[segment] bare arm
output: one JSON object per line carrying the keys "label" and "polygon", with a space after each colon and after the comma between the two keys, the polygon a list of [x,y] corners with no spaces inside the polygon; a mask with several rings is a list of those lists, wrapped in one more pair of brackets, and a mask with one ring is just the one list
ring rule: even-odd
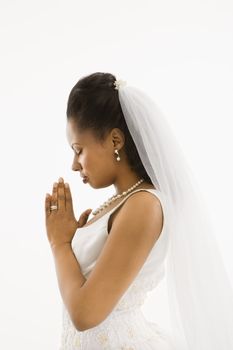
{"label": "bare arm", "polygon": [[80,266],[73,252],[72,248],[70,244],[67,243],[52,247],[52,251],[54,259],[58,283],[61,295],[64,303],[69,313],[71,319],[75,327],[79,329],[75,319],[79,309],[78,305],[79,303],[80,294],[79,293],[82,286],[86,281],[86,279],[81,272]]}

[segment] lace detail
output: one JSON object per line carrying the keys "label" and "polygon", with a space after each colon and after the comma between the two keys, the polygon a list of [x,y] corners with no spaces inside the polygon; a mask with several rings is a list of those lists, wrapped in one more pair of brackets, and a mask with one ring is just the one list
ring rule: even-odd
{"label": "lace detail", "polygon": [[[60,350],[116,350],[120,349],[147,350],[154,350],[155,346],[160,350],[172,350],[170,335],[155,323],[149,322],[145,319],[141,309],[135,309],[124,313],[119,312],[111,315],[99,325],[90,329],[80,332],[71,327],[68,328],[68,332],[65,338],[63,335]],[[69,322],[67,317],[66,321],[68,326]]]}
{"label": "lace detail", "polygon": [[[139,347],[140,341],[154,342],[155,341],[161,340],[163,333],[156,324],[152,324],[146,320],[140,308],[146,300],[147,292],[155,288],[161,279],[161,275],[156,274],[153,278],[148,278],[141,276],[137,277],[127,290],[111,313],[102,323],[95,327],[81,332],[76,329],[75,328],[63,304],[63,331],[60,350],[93,349],[93,343],[97,347],[94,349],[131,349],[146,349],[143,344]],[[115,345],[118,344],[118,348],[111,347],[112,341]],[[154,349],[150,347],[149,349]]]}

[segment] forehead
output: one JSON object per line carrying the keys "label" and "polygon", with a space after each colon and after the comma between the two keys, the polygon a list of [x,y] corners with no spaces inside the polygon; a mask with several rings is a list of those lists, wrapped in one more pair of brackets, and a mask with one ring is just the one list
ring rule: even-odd
{"label": "forehead", "polygon": [[97,143],[97,141],[91,129],[84,130],[84,131],[79,129],[77,123],[73,120],[71,119],[67,121],[66,128],[66,134],[68,142],[72,148],[73,143],[74,144],[84,145],[88,144]]}

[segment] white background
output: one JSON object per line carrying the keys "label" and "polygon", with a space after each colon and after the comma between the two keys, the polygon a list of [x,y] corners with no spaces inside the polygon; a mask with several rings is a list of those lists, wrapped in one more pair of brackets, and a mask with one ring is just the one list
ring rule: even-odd
{"label": "white background", "polygon": [[[51,192],[53,182],[61,175],[70,184],[77,216],[86,208],[95,208],[115,192],[113,187],[96,190],[82,183],[79,173],[71,172],[73,153],[68,144],[65,133],[66,118],[65,111],[69,92],[80,77],[97,71],[110,72],[131,85],[139,87],[154,98],[169,120],[184,150],[203,191],[222,251],[229,275],[233,277],[232,198],[233,194],[232,139],[233,46],[233,8],[232,1],[183,0],[143,1],[128,0],[68,1],[49,0],[31,1],[0,0],[0,36],[1,41],[0,68],[0,153],[1,168],[0,225],[0,271],[1,275],[0,322],[0,348],[5,350],[22,349],[27,350],[58,349],[61,330],[61,300],[57,283],[52,254],[46,237],[44,214],[44,200],[46,192]],[[162,284],[156,293],[152,292],[150,296],[154,301],[154,310],[145,305],[144,311],[148,317],[166,326],[166,306]]]}

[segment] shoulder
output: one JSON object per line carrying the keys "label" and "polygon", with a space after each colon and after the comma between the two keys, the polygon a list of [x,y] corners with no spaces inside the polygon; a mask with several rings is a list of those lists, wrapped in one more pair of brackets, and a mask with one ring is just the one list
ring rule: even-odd
{"label": "shoulder", "polygon": [[115,219],[115,225],[122,225],[128,227],[135,228],[135,226],[142,229],[141,234],[139,229],[135,230],[135,235],[141,235],[144,231],[144,239],[147,231],[149,235],[153,235],[155,239],[156,239],[162,228],[163,220],[163,212],[161,203],[158,197],[154,193],[144,190],[140,190],[130,195],[119,209],[118,215]]}
{"label": "shoulder", "polygon": [[129,195],[125,202],[125,208],[128,208],[133,206],[137,209],[143,209],[143,207],[150,210],[151,209],[160,208],[162,212],[162,208],[160,200],[156,193],[154,191],[150,191],[143,189],[142,190],[136,191]]}
{"label": "shoulder", "polygon": [[118,207],[111,215],[109,220],[108,231],[110,230],[117,217],[130,223],[130,218],[132,219],[136,217],[142,224],[147,222],[153,225],[156,223],[161,226],[163,222],[163,209],[159,198],[153,190],[152,192],[142,189],[144,190],[136,191],[128,196],[124,202],[120,205]]}

